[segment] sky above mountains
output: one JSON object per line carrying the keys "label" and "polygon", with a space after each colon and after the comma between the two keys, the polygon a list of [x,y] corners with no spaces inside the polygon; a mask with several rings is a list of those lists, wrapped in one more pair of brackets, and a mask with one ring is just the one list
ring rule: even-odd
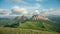
{"label": "sky above mountains", "polygon": [[60,15],[60,3],[59,5],[60,1],[60,0],[0,0],[0,16],[10,16],[23,15],[27,15],[40,14],[45,16],[48,15]]}

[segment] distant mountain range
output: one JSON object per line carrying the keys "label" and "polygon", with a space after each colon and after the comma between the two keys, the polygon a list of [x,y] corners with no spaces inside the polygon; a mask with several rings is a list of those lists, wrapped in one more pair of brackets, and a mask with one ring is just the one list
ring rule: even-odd
{"label": "distant mountain range", "polygon": [[57,23],[60,23],[60,16],[58,15],[51,15],[46,17],[48,17],[48,18]]}
{"label": "distant mountain range", "polygon": [[[32,15],[34,16],[30,17],[31,18],[34,20],[38,20],[36,19],[40,20],[39,19],[43,20],[47,20],[50,19],[50,20],[55,22],[58,23],[56,22],[60,23],[60,16],[58,15],[50,15],[45,17],[40,15]],[[23,15],[21,16],[10,16],[6,17],[8,16],[2,17],[0,17],[0,20],[4,20],[13,19],[17,19],[15,18],[20,19],[26,19],[24,18],[29,19],[29,17]]]}
{"label": "distant mountain range", "polygon": [[[53,15],[54,16],[49,16],[45,17],[40,15],[34,15],[30,18],[26,16],[22,15],[23,16],[12,17],[14,18],[10,17],[12,18],[1,18],[0,21],[0,26],[3,27],[10,27],[23,28],[33,29],[44,30],[51,31],[55,31],[55,30],[59,32],[60,30],[57,29],[60,29],[59,26],[59,24],[57,24],[58,21],[59,23],[60,17]],[[55,23],[51,22],[52,21],[53,21],[57,22]],[[48,20],[52,20],[50,21]]]}

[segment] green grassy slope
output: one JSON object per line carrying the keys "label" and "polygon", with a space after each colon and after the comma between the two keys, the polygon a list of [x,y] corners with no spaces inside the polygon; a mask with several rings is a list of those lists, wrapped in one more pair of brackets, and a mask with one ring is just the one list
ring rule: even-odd
{"label": "green grassy slope", "polygon": [[20,23],[20,26],[17,28],[21,28],[32,29],[40,30],[47,31],[54,31],[54,27],[53,23],[48,21],[42,20],[36,20],[32,21],[34,20],[29,21],[31,20],[28,21],[24,23]]}
{"label": "green grassy slope", "polygon": [[[22,28],[22,29],[34,29],[34,30],[40,30],[40,31],[49,31],[49,32],[57,31],[58,28],[54,25],[55,24],[49,21],[45,21],[45,20],[26,20],[24,21],[24,20],[21,21],[21,20],[8,20],[8,21],[1,21],[1,23],[3,23],[4,26],[4,23],[10,24],[9,25],[12,24],[12,25],[16,23],[20,23],[20,24],[18,24],[19,26],[17,26],[17,28]],[[13,26],[14,29],[15,25]],[[23,23],[22,23],[23,22]],[[2,25],[2,24],[1,24]],[[9,27],[10,27],[10,26]]]}
{"label": "green grassy slope", "polygon": [[16,28],[12,28],[0,27],[0,34],[60,34],[56,32],[53,32],[43,31],[31,29],[26,29]]}

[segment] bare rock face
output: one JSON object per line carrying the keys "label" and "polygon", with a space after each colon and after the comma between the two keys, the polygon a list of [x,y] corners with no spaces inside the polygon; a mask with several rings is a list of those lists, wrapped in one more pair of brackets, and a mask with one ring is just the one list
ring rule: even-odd
{"label": "bare rock face", "polygon": [[21,19],[26,20],[27,18],[27,17],[23,15],[22,17],[21,15]]}
{"label": "bare rock face", "polygon": [[[40,15],[34,15],[30,18],[32,18],[32,20],[47,20],[49,19],[45,17]],[[28,19],[28,17],[23,15],[21,16],[19,16],[14,19],[19,19],[24,20]]]}
{"label": "bare rock face", "polygon": [[18,16],[14,19],[18,19],[25,20],[28,18],[26,16],[22,15],[23,16]]}
{"label": "bare rock face", "polygon": [[49,19],[43,16],[37,15],[33,15],[32,18],[32,20],[47,20]]}

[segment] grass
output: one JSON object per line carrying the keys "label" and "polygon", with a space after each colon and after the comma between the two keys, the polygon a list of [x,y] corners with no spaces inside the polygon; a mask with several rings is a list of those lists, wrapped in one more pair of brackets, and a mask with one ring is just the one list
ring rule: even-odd
{"label": "grass", "polygon": [[[50,23],[46,21],[41,20],[43,21],[28,21],[25,23],[21,23],[18,27],[18,28],[22,28],[31,29],[39,30],[48,31],[54,31],[54,27],[53,24]],[[43,23],[44,21],[44,25]]]}
{"label": "grass", "polygon": [[0,34],[60,34],[56,32],[53,32],[43,31],[31,29],[27,29],[17,28],[12,28],[4,27],[0,27]]}

